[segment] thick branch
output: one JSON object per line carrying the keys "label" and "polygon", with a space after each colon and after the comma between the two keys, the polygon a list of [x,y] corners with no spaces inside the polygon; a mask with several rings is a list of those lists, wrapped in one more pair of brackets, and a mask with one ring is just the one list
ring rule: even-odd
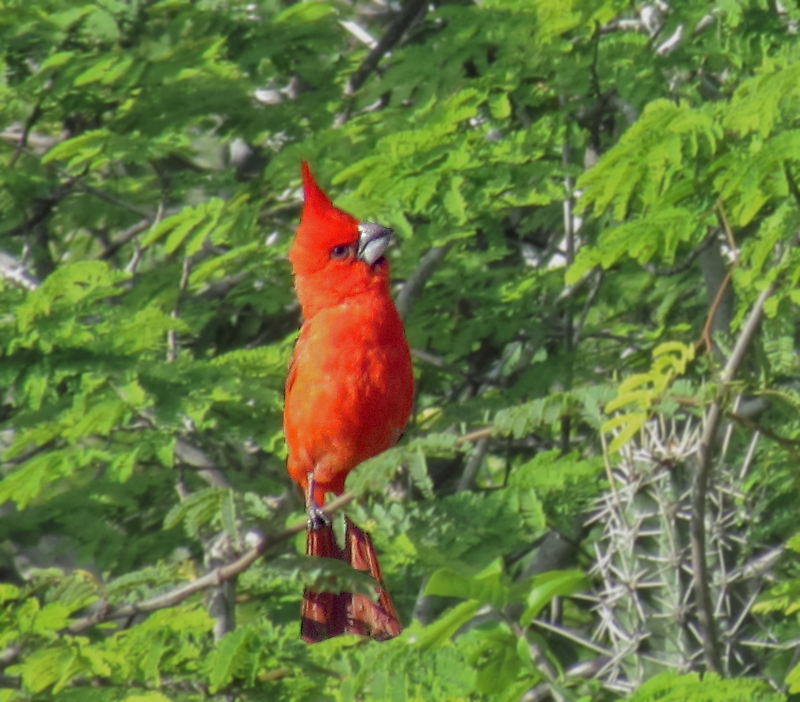
{"label": "thick branch", "polygon": [[396,306],[401,319],[405,319],[409,313],[417,296],[421,291],[429,279],[444,259],[452,244],[447,244],[431,248],[424,254],[416,268],[406,281],[399,293],[396,300]]}
{"label": "thick branch", "polygon": [[231,486],[224,474],[204,451],[183,439],[179,437],[175,443],[174,451],[176,456],[181,463],[186,464],[198,470],[198,474],[205,482],[214,487],[225,488],[230,488]]}

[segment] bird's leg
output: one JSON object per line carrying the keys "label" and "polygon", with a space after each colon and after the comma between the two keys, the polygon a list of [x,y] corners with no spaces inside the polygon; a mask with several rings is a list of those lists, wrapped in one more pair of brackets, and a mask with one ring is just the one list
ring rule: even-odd
{"label": "bird's leg", "polygon": [[[301,638],[308,643],[315,643],[343,634],[347,626],[348,601],[352,598],[345,593],[317,592],[306,588],[304,592],[301,625]],[[332,526],[331,521],[314,499],[314,476],[309,472],[306,499],[306,510],[308,516],[306,554],[310,556],[343,560],[344,553],[337,545]]]}
{"label": "bird's leg", "polygon": [[308,476],[308,485],[305,497],[307,518],[308,516],[307,529],[310,531],[316,531],[324,527],[331,525],[331,520],[319,504],[315,501],[314,492],[315,482],[314,480],[313,471],[309,471]]}

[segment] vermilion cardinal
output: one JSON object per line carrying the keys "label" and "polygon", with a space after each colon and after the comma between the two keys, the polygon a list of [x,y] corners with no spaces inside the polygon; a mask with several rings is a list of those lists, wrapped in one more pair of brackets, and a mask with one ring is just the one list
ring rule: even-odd
{"label": "vermilion cardinal", "polygon": [[399,635],[401,628],[383,583],[369,535],[346,519],[346,544],[343,550],[336,545],[330,520],[322,509],[325,492],[342,493],[347,474],[363,461],[378,454],[395,444],[404,430],[412,408],[413,384],[411,356],[399,316],[389,294],[389,265],[384,255],[393,231],[374,223],[362,222],[334,207],[314,180],[306,163],[302,167],[305,201],[300,224],[288,256],[294,269],[296,291],[302,308],[303,321],[286,382],[284,426],[288,449],[288,474],[304,489],[309,522],[307,554],[345,560],[358,570],[365,570],[377,581],[378,603],[362,595],[305,592],[302,611],[301,637],[311,644],[344,633],[356,633],[383,640]]}

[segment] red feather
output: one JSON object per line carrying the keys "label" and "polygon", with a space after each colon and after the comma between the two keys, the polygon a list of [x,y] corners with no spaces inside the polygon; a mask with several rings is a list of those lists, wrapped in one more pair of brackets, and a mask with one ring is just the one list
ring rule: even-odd
{"label": "red feather", "polygon": [[[382,256],[372,259],[385,248],[390,232],[375,225],[365,227],[350,215],[336,208],[314,181],[307,164],[303,164],[305,204],[296,236],[289,253],[295,276],[295,286],[303,313],[303,323],[290,365],[286,386],[284,426],[287,441],[289,474],[305,491],[310,515],[315,515],[327,492],[342,493],[347,474],[357,465],[392,446],[404,430],[412,408],[413,381],[411,357],[401,321],[389,293],[389,262]],[[369,536],[348,523],[348,545],[343,556],[355,567],[369,571],[381,585],[381,600],[376,604],[361,596],[352,596],[346,607],[353,624],[346,627],[381,640],[398,635],[400,627],[383,585]],[[311,639],[320,640],[342,633],[339,629],[341,599],[327,599],[321,594],[307,593],[303,611],[303,635],[306,639],[306,621],[315,622]],[[309,532],[308,554],[325,556],[333,551],[326,537]]]}

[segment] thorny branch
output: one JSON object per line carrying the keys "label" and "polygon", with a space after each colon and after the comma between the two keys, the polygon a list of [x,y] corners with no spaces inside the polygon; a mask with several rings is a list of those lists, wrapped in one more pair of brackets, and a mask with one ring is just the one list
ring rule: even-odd
{"label": "thorny branch", "polygon": [[762,317],[765,303],[773,293],[777,284],[775,280],[758,296],[743,326],[730,357],[720,375],[718,392],[707,413],[705,426],[698,450],[698,463],[692,485],[692,510],[690,524],[691,546],[695,591],[705,659],[708,670],[718,673],[722,672],[719,640],[716,629],[713,603],[711,599],[709,575],[706,559],[705,511],[707,491],[712,465],[714,441],[721,418],[729,384],[739,367]]}

